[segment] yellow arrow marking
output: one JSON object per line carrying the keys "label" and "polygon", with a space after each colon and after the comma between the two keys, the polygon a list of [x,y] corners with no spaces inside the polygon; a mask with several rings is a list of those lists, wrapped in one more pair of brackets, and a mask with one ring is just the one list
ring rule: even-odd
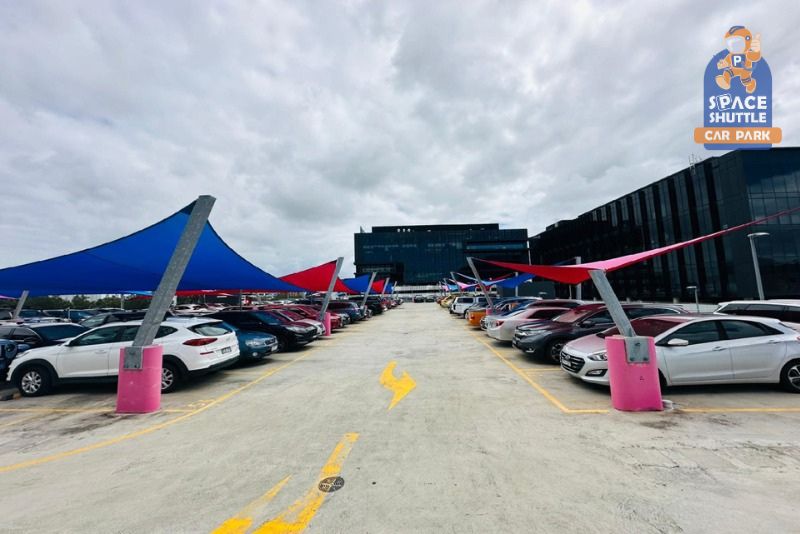
{"label": "yellow arrow marking", "polygon": [[391,402],[387,411],[390,410],[412,390],[416,387],[416,382],[404,371],[400,379],[395,378],[393,372],[397,364],[397,361],[391,361],[384,370],[380,377],[380,383],[394,394]]}
{"label": "yellow arrow marking", "polygon": [[245,534],[253,522],[252,516],[257,509],[268,503],[276,496],[292,476],[287,476],[267,492],[247,505],[235,516],[227,520],[211,533],[214,534]]}
{"label": "yellow arrow marking", "polygon": [[311,490],[303,497],[296,501],[278,516],[262,524],[259,528],[255,530],[255,534],[277,534],[302,532],[306,528],[321,506],[328,494],[319,490],[317,485],[319,481],[325,478],[339,475],[343,464],[359,435],[355,433],[349,433],[344,435],[343,439],[338,443],[320,472],[319,479]]}

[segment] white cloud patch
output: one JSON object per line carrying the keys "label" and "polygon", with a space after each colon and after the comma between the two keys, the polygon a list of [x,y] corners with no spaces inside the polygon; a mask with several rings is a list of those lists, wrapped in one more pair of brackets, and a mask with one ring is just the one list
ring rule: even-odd
{"label": "white cloud patch", "polygon": [[764,52],[775,77],[776,124],[783,128],[786,146],[798,137],[791,120],[800,110],[800,65],[794,52],[793,2],[606,2],[287,2],[7,2],[0,5],[0,177],[7,206],[0,221],[6,266],[35,260],[110,240],[168,215],[203,193],[218,197],[211,221],[233,248],[277,276],[343,255],[346,275],[352,272],[352,235],[360,226],[498,221],[506,227],[527,227],[532,235],[558,219],[568,218],[686,166],[690,153],[705,154],[692,140],[692,129],[701,123],[702,71],[730,25],[743,24],[762,34]]}

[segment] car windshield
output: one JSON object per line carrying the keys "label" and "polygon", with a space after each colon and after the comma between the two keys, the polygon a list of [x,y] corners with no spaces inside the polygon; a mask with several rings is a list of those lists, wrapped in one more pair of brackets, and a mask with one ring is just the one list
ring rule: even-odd
{"label": "car windshield", "polygon": [[566,323],[574,323],[580,321],[592,312],[597,310],[571,310],[564,313],[553,318],[553,322]]}
{"label": "car windshield", "polygon": [[[649,337],[655,337],[676,326],[677,322],[654,318],[645,318],[643,319],[635,320],[631,323],[637,335]],[[615,326],[597,334],[600,338],[619,334],[619,331]]]}
{"label": "car windshield", "polygon": [[48,341],[54,341],[74,337],[88,330],[86,328],[78,325],[68,324],[59,324],[50,326],[36,328],[37,333],[43,338]]}
{"label": "car windshield", "polygon": [[290,322],[283,317],[267,312],[262,311],[256,313],[256,316],[267,324],[276,325],[287,323]]}

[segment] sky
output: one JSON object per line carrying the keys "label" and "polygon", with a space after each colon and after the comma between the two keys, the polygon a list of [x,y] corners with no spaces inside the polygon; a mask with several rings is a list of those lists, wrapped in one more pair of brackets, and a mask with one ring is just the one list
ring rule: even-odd
{"label": "sky", "polygon": [[498,222],[505,228],[527,228],[530,235],[686,167],[692,154],[704,158],[718,154],[693,143],[693,129],[702,125],[702,78],[707,61],[722,48],[725,30],[739,23],[762,35],[762,51],[773,72],[774,125],[783,128],[783,147],[799,144],[800,85],[796,1],[599,1],[595,2],[369,1],[141,1],[133,2],[0,0],[0,175],[4,204],[0,217],[3,251],[0,266],[17,265],[99,244],[133,232],[167,216],[206,193],[217,197],[210,221],[232,247],[259,266],[278,276],[344,256],[343,277],[353,273],[353,233],[379,225]]}

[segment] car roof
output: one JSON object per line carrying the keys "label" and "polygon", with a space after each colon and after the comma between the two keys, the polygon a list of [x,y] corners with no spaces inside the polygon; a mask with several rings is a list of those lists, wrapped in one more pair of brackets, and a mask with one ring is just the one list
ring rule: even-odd
{"label": "car roof", "polygon": [[[188,327],[211,322],[220,322],[220,319],[216,319],[208,316],[202,317],[166,317],[161,323],[161,325],[167,324],[184,326]],[[110,326],[116,326],[123,325],[121,326],[141,325],[143,321],[141,318],[136,320],[113,322],[105,324],[95,328]]]}
{"label": "car roof", "polygon": [[770,304],[780,306],[796,306],[800,307],[800,299],[770,299],[768,300],[737,300],[720,302],[718,306],[722,306],[730,304],[745,305],[754,305],[752,304],[766,305]]}

